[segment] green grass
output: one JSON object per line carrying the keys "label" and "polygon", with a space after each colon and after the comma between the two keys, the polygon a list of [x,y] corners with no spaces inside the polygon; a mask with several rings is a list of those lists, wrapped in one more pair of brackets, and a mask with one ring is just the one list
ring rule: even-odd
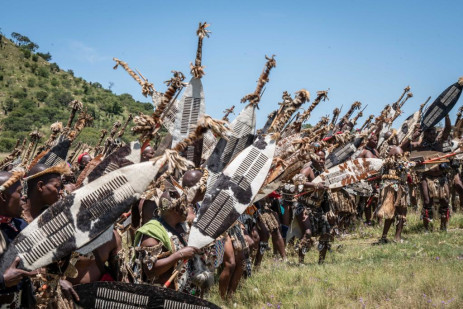
{"label": "green grass", "polygon": [[[399,244],[395,243],[377,246],[371,246],[380,236],[382,227],[360,227],[352,234],[334,241],[332,251],[328,253],[325,265],[318,266],[318,253],[313,250],[306,256],[305,265],[296,266],[296,256],[289,256],[289,263],[278,262],[267,253],[261,269],[250,278],[241,282],[238,290],[233,299],[224,302],[220,299],[217,286],[209,293],[208,299],[224,308],[309,308],[462,308],[463,302],[463,215],[459,214],[452,216],[448,232],[423,233],[418,214],[413,213],[408,215],[408,222],[403,234],[405,242]],[[392,238],[393,227],[388,235]],[[436,221],[435,230],[439,227]]]}

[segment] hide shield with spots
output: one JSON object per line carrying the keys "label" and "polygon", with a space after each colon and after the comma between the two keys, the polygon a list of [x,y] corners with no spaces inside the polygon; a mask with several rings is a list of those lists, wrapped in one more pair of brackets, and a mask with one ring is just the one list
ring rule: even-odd
{"label": "hide shield with spots", "polygon": [[198,248],[206,246],[223,233],[231,226],[252,202],[262,185],[270,168],[272,162],[275,149],[275,142],[271,136],[264,137],[260,136],[254,143],[239,154],[226,168],[220,175],[212,188],[207,190],[206,195],[202,203],[197,221],[193,226],[190,233],[188,245]]}
{"label": "hide shield with spots", "polygon": [[133,141],[129,144],[127,144],[119,148],[104,159],[92,170],[89,173],[83,181],[82,184],[85,185],[91,182],[100,177],[116,170],[122,167],[138,163],[140,163],[141,155],[141,144],[137,141]]}
{"label": "hide shield with spots", "polygon": [[383,163],[383,159],[370,158],[366,159],[362,158],[357,158],[359,159],[350,160],[331,168],[321,174],[313,180],[313,183],[319,183],[324,182],[325,185],[331,189],[340,188],[348,185],[353,184],[377,174],[381,168]]}
{"label": "hide shield with spots", "polygon": [[122,213],[127,212],[134,201],[138,200],[164,163],[160,160],[155,163],[151,162],[144,162],[122,168],[101,177],[68,195],[51,206],[46,210],[23,230],[10,245],[7,251],[0,260],[0,269],[4,271],[12,263],[16,256],[20,257],[19,269],[33,270],[48,265],[65,257],[75,250],[85,245],[97,237],[115,223]]}
{"label": "hide shield with spots", "polygon": [[421,129],[425,130],[438,124],[451,110],[457,102],[461,94],[463,86],[458,83],[455,83],[442,92],[436,99],[429,107],[423,115],[421,121]]}
{"label": "hide shield with spots", "polygon": [[38,162],[38,164],[44,164],[48,166],[54,166],[66,161],[67,155],[71,145],[71,141],[69,139],[65,138],[51,148],[49,152],[41,158]]}
{"label": "hide shield with spots", "polygon": [[208,189],[212,187],[220,174],[231,160],[248,146],[252,144],[255,136],[256,122],[255,107],[251,105],[247,105],[233,121],[230,126],[232,133],[227,140],[220,138],[211,155],[207,161],[206,166],[209,172]]}
{"label": "hide shield with spots", "polygon": [[419,122],[420,115],[420,111],[416,111],[415,113],[411,115],[403,122],[401,126],[397,132],[397,138],[400,145],[407,137],[408,137],[412,134],[416,124]]}
{"label": "hide shield with spots", "polygon": [[[201,80],[196,78],[192,78],[189,83],[179,103],[176,118],[174,124],[174,130],[172,142],[172,147],[174,147],[180,142],[186,138],[190,133],[194,131],[200,118],[205,114],[205,101],[203,88]],[[186,151],[185,156],[189,161],[194,161],[195,151],[195,145],[190,145]]]}
{"label": "hide shield with spots", "polygon": [[120,282],[96,282],[94,283],[84,284],[73,286],[80,298],[80,300],[77,304],[79,308],[90,309],[108,308],[119,309],[133,309],[137,308],[158,309],[220,309],[215,304],[191,295],[152,285],[124,283]]}

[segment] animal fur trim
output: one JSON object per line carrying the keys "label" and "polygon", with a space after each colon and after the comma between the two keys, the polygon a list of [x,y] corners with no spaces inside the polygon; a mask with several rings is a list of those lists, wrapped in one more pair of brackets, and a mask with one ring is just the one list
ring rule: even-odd
{"label": "animal fur trim", "polygon": [[265,56],[265,57],[267,61],[263,70],[258,80],[258,82],[256,88],[254,92],[245,96],[241,99],[241,103],[245,103],[247,101],[252,105],[257,106],[260,101],[260,97],[262,93],[262,90],[265,85],[269,80],[268,78],[271,70],[272,68],[276,67],[276,61],[274,58],[275,55],[272,55],[272,57],[269,57]]}
{"label": "animal fur trim", "polygon": [[3,192],[8,189],[8,188],[19,180],[23,178],[25,174],[25,171],[22,169],[12,170],[12,174],[8,180],[3,183],[0,187],[0,192]]}
{"label": "animal fur trim", "polygon": [[66,162],[62,162],[62,163],[51,167],[44,170],[38,173],[24,178],[25,182],[26,181],[48,174],[53,174],[68,175],[72,172],[69,166]]}
{"label": "animal fur trim", "polygon": [[203,137],[204,134],[210,129],[214,135],[227,139],[227,135],[231,132],[226,126],[227,122],[222,120],[216,120],[205,114],[198,122],[198,124],[194,132],[191,132],[187,138],[177,144],[173,150],[180,152],[182,152],[186,150],[188,146],[192,145],[196,141]]}
{"label": "animal fur trim", "polygon": [[458,79],[458,84],[461,86],[463,86],[463,76]]}
{"label": "animal fur trim", "polygon": [[148,78],[147,80],[141,73],[137,71],[138,75],[132,70],[130,68],[127,63],[116,58],[112,58],[116,63],[116,64],[113,68],[113,69],[117,69],[120,64],[126,71],[133,78],[139,83],[142,88],[142,93],[146,98],[148,94],[149,95],[151,96],[153,95],[155,91],[154,86],[153,84],[148,82]]}

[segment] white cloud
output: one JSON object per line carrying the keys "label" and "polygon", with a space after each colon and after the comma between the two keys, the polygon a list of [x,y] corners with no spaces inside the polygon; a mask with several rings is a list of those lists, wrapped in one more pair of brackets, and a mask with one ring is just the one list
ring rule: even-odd
{"label": "white cloud", "polygon": [[85,43],[78,41],[72,41],[68,44],[71,50],[71,54],[75,56],[74,57],[80,61],[84,62],[93,63],[100,62],[108,59],[109,58],[98,54],[97,50],[94,48],[85,44]]}

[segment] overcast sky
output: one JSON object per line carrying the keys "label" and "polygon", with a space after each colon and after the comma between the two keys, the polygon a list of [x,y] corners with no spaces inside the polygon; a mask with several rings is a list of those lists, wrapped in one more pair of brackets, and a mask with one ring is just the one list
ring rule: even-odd
{"label": "overcast sky", "polygon": [[[116,94],[129,93],[139,100],[146,102],[150,101],[142,96],[139,85],[121,68],[113,70],[113,56],[123,60],[146,76],[159,92],[167,89],[163,82],[171,77],[171,70],[180,70],[190,79],[189,65],[195,58],[197,39],[195,32],[200,21],[208,21],[213,35],[203,43],[203,63],[206,74],[202,79],[206,98],[206,112],[214,117],[222,117],[222,111],[232,105],[239,111],[242,107],[239,101],[244,95],[254,91],[257,79],[265,63],[264,55],[276,55],[277,67],[272,70],[267,88],[260,104],[258,127],[262,126],[269,112],[276,109],[284,89],[292,93],[302,88],[309,90],[314,100],[317,90],[329,90],[329,100],[315,109],[309,122],[315,123],[321,115],[331,114],[334,107],[344,105],[344,111],[357,99],[368,106],[363,115],[378,114],[384,106],[397,100],[405,86],[410,85],[414,96],[404,107],[406,116],[411,113],[431,95],[434,99],[443,90],[463,75],[463,42],[462,38],[463,8],[461,1],[211,1],[156,1],[152,0],[124,1],[87,1],[25,1],[1,1],[0,29],[8,38],[12,32],[19,32],[38,44],[41,52],[51,52],[54,61],[63,69],[71,69],[86,80],[100,83],[107,88],[110,82],[115,83],[112,89]],[[451,113],[456,113],[460,101]]]}

